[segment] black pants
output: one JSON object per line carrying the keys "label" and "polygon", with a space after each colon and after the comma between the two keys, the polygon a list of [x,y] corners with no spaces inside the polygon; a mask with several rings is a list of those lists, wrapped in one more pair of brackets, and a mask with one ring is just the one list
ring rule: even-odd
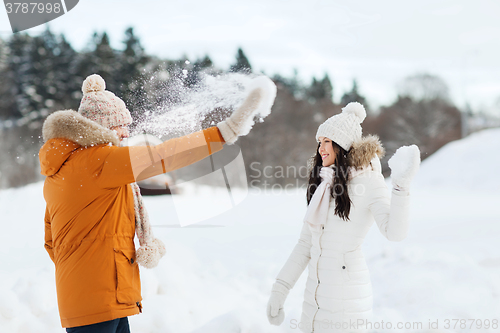
{"label": "black pants", "polygon": [[128,322],[128,317],[123,317],[125,318],[121,318],[109,321],[88,325],[70,328],[66,328],[66,332],[71,333],[130,333],[129,323]]}

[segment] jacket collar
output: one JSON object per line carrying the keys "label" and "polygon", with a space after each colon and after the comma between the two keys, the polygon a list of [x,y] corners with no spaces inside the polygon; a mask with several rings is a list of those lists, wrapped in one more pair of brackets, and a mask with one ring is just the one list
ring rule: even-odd
{"label": "jacket collar", "polygon": [[354,142],[349,152],[347,157],[349,166],[350,166],[357,170],[360,170],[367,167],[374,158],[378,158],[379,159],[383,157],[385,153],[385,150],[382,145],[378,136],[373,135],[369,135]]}
{"label": "jacket collar", "polygon": [[119,139],[115,133],[109,129],[104,127],[72,110],[65,110],[61,111],[57,111],[48,116],[43,125],[42,132],[45,143],[49,140],[58,138],[61,139],[67,139],[80,145],[85,147],[110,143],[116,146],[120,145]]}

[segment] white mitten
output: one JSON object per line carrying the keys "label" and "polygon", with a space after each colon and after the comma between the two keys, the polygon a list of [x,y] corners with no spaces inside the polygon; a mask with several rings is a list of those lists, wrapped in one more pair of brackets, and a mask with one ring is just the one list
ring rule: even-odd
{"label": "white mitten", "polygon": [[273,286],[271,294],[269,301],[267,305],[267,314],[270,324],[278,326],[284,321],[285,317],[283,306],[290,289],[289,285],[285,282],[281,280],[276,280]]}
{"label": "white mitten", "polygon": [[388,164],[391,170],[391,177],[394,188],[401,190],[409,190],[410,184],[413,178],[416,174],[419,168],[420,164],[420,151],[417,145],[412,145],[410,146],[403,146],[397,149],[394,155],[389,159]]}
{"label": "white mitten", "polygon": [[237,109],[225,120],[217,124],[218,127],[226,143],[233,144],[239,136],[247,135],[250,131],[254,123],[253,118],[257,115],[263,118],[267,116],[270,112],[276,96],[276,85],[267,76],[260,76],[252,80],[252,81],[247,88],[248,94],[242,105]]}

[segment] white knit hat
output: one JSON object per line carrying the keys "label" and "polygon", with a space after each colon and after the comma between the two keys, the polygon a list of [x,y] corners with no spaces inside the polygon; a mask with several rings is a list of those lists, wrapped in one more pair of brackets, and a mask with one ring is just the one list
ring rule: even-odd
{"label": "white knit hat", "polygon": [[355,102],[351,102],[342,108],[342,112],[327,119],[324,123],[319,126],[316,136],[316,139],[319,143],[319,137],[326,137],[330,139],[347,151],[350,149],[354,141],[361,139],[362,131],[361,124],[366,117],[366,112],[362,104]]}
{"label": "white knit hat", "polygon": [[106,86],[104,79],[101,76],[94,74],[87,77],[83,83],[82,88],[83,96],[78,111],[81,115],[107,128],[112,128],[116,126],[124,126],[132,123],[132,119],[129,111],[126,107],[125,103],[111,92],[105,90]]}

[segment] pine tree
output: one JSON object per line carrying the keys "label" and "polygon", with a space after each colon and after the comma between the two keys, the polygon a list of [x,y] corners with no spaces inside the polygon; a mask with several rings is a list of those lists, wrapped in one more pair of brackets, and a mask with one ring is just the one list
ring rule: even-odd
{"label": "pine tree", "polygon": [[115,50],[111,47],[108,35],[105,31],[100,37],[98,33],[94,33],[90,46],[91,51],[84,52],[80,55],[77,68],[77,72],[82,83],[87,76],[95,73],[101,75],[106,82],[106,89],[119,94],[120,89],[118,81],[116,79],[116,75],[120,69],[117,65],[119,59]]}
{"label": "pine tree", "polygon": [[199,58],[193,63],[187,63],[189,64],[184,63],[183,68],[188,71],[186,76],[184,80],[184,84],[188,87],[193,87],[200,83],[202,79],[203,75],[211,75],[216,76],[214,75],[220,74],[220,71],[213,67],[213,63],[209,56],[205,55],[203,58]]}
{"label": "pine tree", "polygon": [[7,48],[6,44],[0,36],[0,73],[4,70],[6,66],[7,56]]}
{"label": "pine tree", "polygon": [[237,72],[250,73],[252,72],[252,68],[248,59],[241,48],[238,48],[237,54],[236,57],[236,63],[230,66],[230,72]]}
{"label": "pine tree", "polygon": [[92,36],[91,40],[84,51],[77,54],[76,67],[76,71],[78,79],[81,83],[89,75],[96,73],[98,74],[98,66],[96,58],[95,60],[94,52],[99,42],[99,36],[96,31]]}
{"label": "pine tree", "polygon": [[111,47],[109,38],[106,32],[104,32],[101,39],[100,43],[96,45],[96,48],[94,52],[94,56],[98,59],[98,68],[97,72],[103,77],[106,82],[107,88],[109,91],[118,92],[119,90],[119,84],[116,79],[117,68],[118,58],[115,50]]}
{"label": "pine tree", "polygon": [[344,106],[351,102],[358,102],[362,104],[365,108],[367,110],[369,110],[369,106],[366,100],[366,98],[359,94],[357,81],[354,78],[351,90],[351,91],[344,93],[344,94],[341,99],[341,105]]}
{"label": "pine tree", "polygon": [[26,49],[25,60],[26,58],[25,69],[21,78],[21,84],[23,95],[20,100],[23,107],[19,109],[23,119],[19,120],[20,124],[29,124],[31,128],[41,128],[42,121],[49,113],[58,109],[69,108],[73,108],[76,106],[74,102],[74,92],[81,83],[77,84],[74,75],[75,71],[74,66],[75,52],[65,40],[63,36],[56,36],[48,28],[42,34],[30,39],[29,45]]}
{"label": "pine tree", "polygon": [[119,84],[119,88],[115,93],[124,99],[130,109],[134,109],[144,98],[144,92],[140,90],[141,75],[143,72],[144,67],[150,59],[146,54],[144,49],[141,44],[139,37],[136,36],[132,27],[129,27],[125,32],[125,38],[123,42],[125,46],[124,50],[119,55],[119,63],[117,64],[120,68],[120,70],[116,72],[116,80]]}
{"label": "pine tree", "polygon": [[29,82],[26,82],[28,73],[32,65],[29,55],[30,48],[32,47],[32,37],[25,33],[15,33],[7,43],[8,54],[2,75],[2,83],[0,86],[0,116],[4,119],[20,119],[31,111],[29,99],[25,89]]}
{"label": "pine tree", "polygon": [[322,80],[318,80],[313,76],[312,82],[310,86],[307,90],[307,94],[306,94],[308,98],[311,102],[315,102],[323,99],[327,99],[331,100],[333,96],[333,90],[331,82],[327,73]]}
{"label": "pine tree", "polygon": [[284,77],[276,73],[273,77],[273,81],[277,82],[276,83],[281,85],[292,94],[295,98],[300,99],[304,99],[305,89],[298,77],[298,70],[294,68],[294,73],[292,78],[290,78]]}
{"label": "pine tree", "polygon": [[56,50],[57,56],[57,60],[54,67],[55,74],[55,83],[57,88],[56,97],[56,104],[60,104],[60,108],[69,109],[77,109],[82,95],[81,89],[82,81],[78,75],[77,68],[78,54],[69,43],[66,39],[64,35],[60,35]]}
{"label": "pine tree", "polygon": [[125,48],[120,55],[120,71],[118,76],[122,80],[117,80],[124,84],[132,82],[136,78],[140,75],[144,65],[148,62],[149,58],[146,54],[140,42],[140,39],[135,35],[132,26],[125,31],[125,38],[123,42],[125,44]]}
{"label": "pine tree", "polygon": [[4,116],[4,101],[3,97],[6,96],[6,91],[8,91],[8,82],[3,78],[6,78],[8,73],[7,68],[8,52],[7,43],[0,38],[0,76],[3,80],[0,80],[0,121]]}
{"label": "pine tree", "polygon": [[204,55],[206,56],[202,58],[197,60],[194,64],[194,69],[199,71],[204,69],[209,68],[213,66],[213,62],[212,61],[208,55]]}
{"label": "pine tree", "polygon": [[2,135],[2,151],[3,161],[1,166],[3,174],[2,186],[19,186],[35,181],[40,178],[39,171],[38,159],[36,154],[41,144],[39,140],[41,129],[42,119],[48,109],[46,103],[54,94],[52,65],[54,61],[54,49],[57,42],[55,36],[49,30],[36,37],[18,33],[13,35],[8,43],[9,51],[2,78],[2,90],[0,96],[2,116],[9,119],[9,127]]}
{"label": "pine tree", "polygon": [[24,34],[14,34],[9,41],[9,52],[1,70],[2,80],[0,87],[0,110],[2,118],[16,118],[20,125],[29,123],[31,127],[41,127],[41,121],[47,114],[56,109],[76,107],[72,95],[77,86],[74,76],[74,68],[75,52],[62,36],[56,36],[48,29],[40,35],[35,37]]}
{"label": "pine tree", "polygon": [[324,98],[326,98],[332,100],[333,98],[333,86],[329,77],[327,73],[325,73],[325,75],[321,82],[321,85],[323,89],[325,94]]}
{"label": "pine tree", "polygon": [[49,114],[50,109],[54,110],[55,102],[57,99],[58,87],[56,74],[57,70],[56,65],[58,52],[57,48],[58,42],[56,37],[48,28],[39,36],[33,38],[33,45],[30,51],[30,58],[32,65],[27,73],[27,77],[30,84],[27,88],[27,92],[31,98],[32,116],[30,117],[32,122],[36,120],[37,124],[36,127],[41,127],[41,119]]}

